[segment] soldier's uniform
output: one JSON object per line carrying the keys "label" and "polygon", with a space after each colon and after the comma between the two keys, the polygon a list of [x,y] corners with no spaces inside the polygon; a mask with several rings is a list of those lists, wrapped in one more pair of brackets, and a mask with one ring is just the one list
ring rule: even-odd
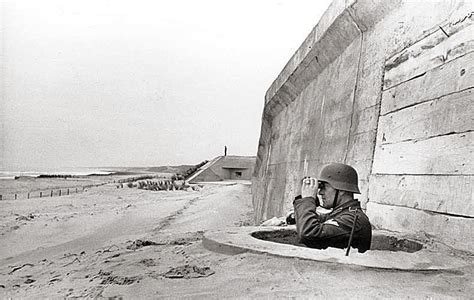
{"label": "soldier's uniform", "polygon": [[369,219],[361,209],[359,200],[355,200],[338,205],[328,214],[323,214],[319,215],[316,211],[319,202],[313,197],[302,198],[299,196],[293,202],[298,235],[300,242],[309,247],[320,249],[325,249],[329,247],[346,248],[348,244],[355,217],[357,213],[357,220],[355,226],[354,234],[351,246],[358,249],[358,252],[363,253],[370,249],[372,233]]}
{"label": "soldier's uniform", "polygon": [[293,201],[297,231],[300,242],[309,247],[321,249],[325,249],[329,247],[344,248],[348,246],[353,226],[354,228],[354,233],[351,246],[358,249],[358,251],[362,253],[370,249],[371,239],[372,236],[371,225],[367,216],[362,212],[359,200],[351,200],[338,205],[336,203],[340,191],[345,191],[354,194],[360,194],[358,183],[358,176],[356,170],[349,165],[338,163],[333,163],[323,167],[318,178],[318,185],[322,183],[323,189],[326,184],[330,185],[335,192],[332,210],[329,214],[318,214],[316,210],[319,202],[316,198],[318,196],[304,198],[298,197]]}

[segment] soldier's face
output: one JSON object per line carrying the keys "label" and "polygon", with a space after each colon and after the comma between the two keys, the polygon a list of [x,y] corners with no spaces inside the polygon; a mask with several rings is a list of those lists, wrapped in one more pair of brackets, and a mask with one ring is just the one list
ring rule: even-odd
{"label": "soldier's face", "polygon": [[320,182],[320,187],[318,193],[321,196],[322,202],[321,206],[325,208],[332,208],[335,200],[336,191],[332,186],[325,182]]}

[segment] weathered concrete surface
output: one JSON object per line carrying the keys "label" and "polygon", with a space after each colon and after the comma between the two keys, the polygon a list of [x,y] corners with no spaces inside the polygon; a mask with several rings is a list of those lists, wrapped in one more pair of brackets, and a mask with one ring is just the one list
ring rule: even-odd
{"label": "weathered concrete surface", "polygon": [[389,227],[394,231],[420,233],[435,237],[447,245],[463,250],[472,252],[472,234],[474,231],[474,219],[470,218],[439,214],[425,210],[413,209],[414,208],[392,205],[385,205],[370,201],[368,204],[368,211],[372,212],[370,219],[372,223],[379,227]]}
{"label": "weathered concrete surface", "polygon": [[[474,124],[473,120],[474,60],[474,8],[471,1],[420,2],[395,0],[384,1],[366,0],[341,1],[334,2],[267,91],[253,185],[253,201],[257,223],[274,216],[282,216],[291,208],[297,182],[305,175],[317,176],[321,167],[328,162],[345,162],[355,167],[359,174],[362,193],[359,198],[375,226],[409,232],[425,231],[452,245],[469,251],[474,242],[473,234],[463,235],[471,230],[473,213],[472,180],[474,166],[472,162]],[[436,214],[447,214],[447,218],[456,218],[455,225],[459,230],[443,229],[444,219]],[[387,219],[385,210],[377,203],[389,206],[393,217]],[[399,226],[394,220],[406,219],[405,226]],[[409,218],[418,218],[422,214],[424,222],[416,222]]]}
{"label": "weathered concrete surface", "polygon": [[[468,217],[474,217],[474,206],[472,200],[472,187],[474,184],[474,180],[473,176],[441,176],[393,175],[374,175],[371,179],[372,186],[370,190],[370,195],[371,203],[376,203],[388,205],[394,205],[409,208],[414,208],[435,213],[437,212],[442,213]],[[445,201],[453,197],[458,201]],[[453,194],[452,187],[456,187]]]}
{"label": "weathered concrete surface", "polygon": [[242,227],[230,228],[226,230],[206,232],[203,239],[203,245],[208,249],[221,253],[225,253],[234,255],[246,252],[263,253],[278,256],[305,259],[321,262],[354,265],[371,268],[396,270],[415,271],[427,271],[452,270],[472,264],[472,259],[468,257],[464,258],[443,252],[433,251],[426,248],[413,253],[375,250],[371,250],[362,254],[353,249],[349,256],[345,256],[345,249],[329,248],[325,250],[321,250],[304,247],[261,240],[251,236],[252,233],[257,232],[287,230],[295,226],[287,227]]}

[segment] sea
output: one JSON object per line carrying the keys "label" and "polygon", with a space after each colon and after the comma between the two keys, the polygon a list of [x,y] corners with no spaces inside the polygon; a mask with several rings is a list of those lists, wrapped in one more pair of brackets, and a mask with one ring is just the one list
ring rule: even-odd
{"label": "sea", "polygon": [[42,176],[82,176],[105,175],[112,175],[116,173],[116,171],[94,168],[64,168],[62,169],[38,170],[32,170],[12,171],[6,170],[0,171],[0,180],[5,180],[14,179],[20,177],[29,177],[36,178]]}

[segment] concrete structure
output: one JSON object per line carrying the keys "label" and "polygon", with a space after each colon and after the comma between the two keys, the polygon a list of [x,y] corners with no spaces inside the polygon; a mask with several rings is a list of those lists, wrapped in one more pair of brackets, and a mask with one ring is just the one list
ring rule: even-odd
{"label": "concrete structure", "polygon": [[242,156],[218,156],[200,168],[197,172],[186,180],[191,183],[196,182],[217,181],[230,180],[251,180],[256,160],[256,157]]}
{"label": "concrete structure", "polygon": [[[303,259],[329,263],[334,263],[360,266],[370,268],[412,271],[425,271],[452,270],[471,265],[472,261],[471,257],[439,250],[435,245],[429,245],[421,250],[413,253],[398,251],[371,250],[362,254],[353,249],[349,256],[345,256],[345,249],[331,248],[323,250],[314,249],[290,244],[285,244],[262,240],[251,236],[254,233],[277,232],[284,232],[290,230],[295,230],[295,226],[283,227],[256,227],[246,226],[242,227],[229,228],[225,230],[211,231],[206,231],[204,235],[203,242],[204,247],[213,251],[233,255],[248,252],[273,255],[283,257]],[[387,234],[393,234],[382,232],[374,232],[374,238]]]}
{"label": "concrete structure", "polygon": [[439,2],[390,0],[335,0],[268,90],[266,94],[256,166],[252,188],[256,222],[283,215],[291,208],[297,183],[305,175],[317,176],[323,164],[334,162],[344,162],[355,167],[359,174],[362,194],[358,197],[375,227],[402,232],[422,233],[460,249],[471,251],[474,244],[474,203],[472,190],[474,169],[473,153],[474,55],[474,9],[471,1],[443,1]]}

